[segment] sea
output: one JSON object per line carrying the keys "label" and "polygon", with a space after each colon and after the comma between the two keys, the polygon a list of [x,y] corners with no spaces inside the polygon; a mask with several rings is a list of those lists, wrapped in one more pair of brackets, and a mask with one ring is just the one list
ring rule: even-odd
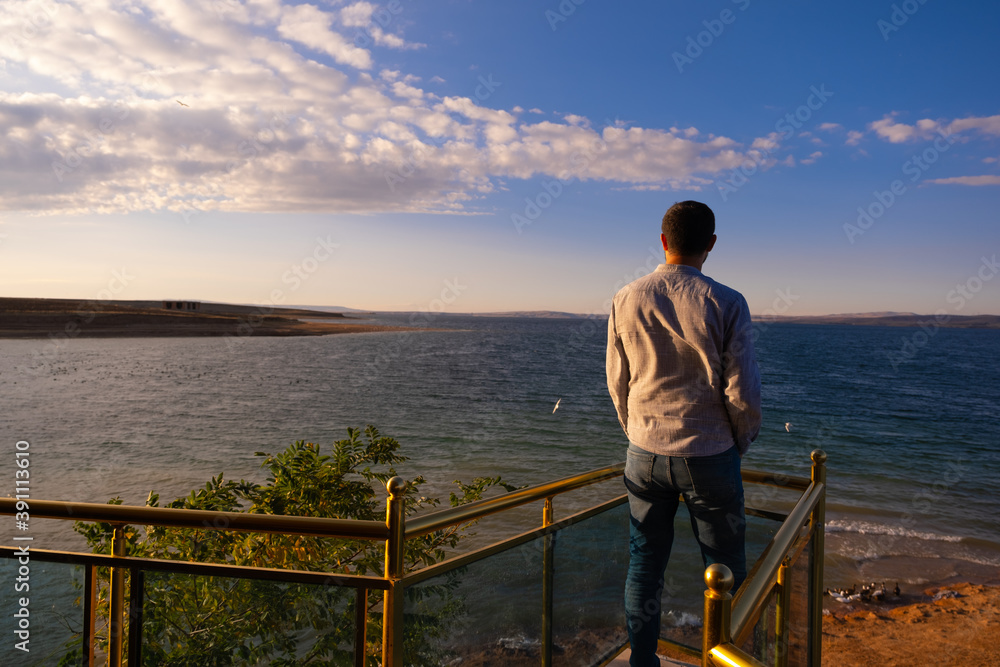
{"label": "sea", "polygon": [[[258,451],[277,452],[298,439],[327,445],[368,424],[399,440],[408,461],[396,467],[400,477],[427,479],[421,493],[446,498],[457,480],[497,476],[520,487],[560,478],[623,461],[627,444],[607,391],[604,372],[606,318],[498,317],[392,313],[367,316],[362,322],[400,326],[402,330],[314,337],[90,338],[0,341],[0,494],[15,494],[16,442],[30,443],[30,498],[103,503],[112,497],[140,506],[152,490],[164,501],[186,495],[216,475],[264,482]],[[811,451],[821,448],[828,456],[826,584],[833,587],[868,581],[896,581],[905,591],[957,580],[995,581],[1000,564],[1000,330],[826,325],[758,322],[756,347],[763,383],[764,427],[742,463],[747,468],[809,476]],[[34,548],[86,549],[67,521],[33,521]],[[624,491],[619,480],[610,489],[556,500],[557,518]],[[541,518],[533,511],[497,524],[482,524],[471,544],[480,544]],[[697,560],[690,533],[678,536],[675,560]],[[748,504],[778,502],[769,491],[747,487]],[[0,533],[6,545],[17,532],[9,524]]]}

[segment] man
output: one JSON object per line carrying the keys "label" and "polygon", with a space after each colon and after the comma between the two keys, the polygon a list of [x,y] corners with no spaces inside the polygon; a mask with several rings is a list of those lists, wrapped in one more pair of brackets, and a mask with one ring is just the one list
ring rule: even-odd
{"label": "man", "polygon": [[755,359],[748,306],[740,293],[701,274],[701,268],[716,242],[714,213],[704,203],[685,201],[673,205],[664,216],[660,233],[666,261],[650,274],[625,286],[614,297],[609,319],[606,367],[609,390],[629,442],[625,472],[630,509],[630,564],[626,583],[625,604],[633,667],[655,666],[664,573],[672,547],[674,516],[683,495],[705,565],[720,562],[732,570],[737,588],[746,577],[744,497],[740,469],[741,458],[758,434],[761,424],[759,371]]}

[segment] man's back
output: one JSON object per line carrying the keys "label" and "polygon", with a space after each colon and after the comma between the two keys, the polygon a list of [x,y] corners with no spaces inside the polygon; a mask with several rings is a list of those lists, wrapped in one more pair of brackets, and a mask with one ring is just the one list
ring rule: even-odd
{"label": "man's back", "polygon": [[609,321],[607,367],[610,389],[623,427],[632,442],[653,453],[675,456],[705,456],[720,453],[736,444],[742,455],[760,429],[759,397],[760,381],[754,355],[751,324],[746,302],[738,292],[703,275],[698,269],[684,265],[663,264],[650,274],[626,286],[615,296]]}

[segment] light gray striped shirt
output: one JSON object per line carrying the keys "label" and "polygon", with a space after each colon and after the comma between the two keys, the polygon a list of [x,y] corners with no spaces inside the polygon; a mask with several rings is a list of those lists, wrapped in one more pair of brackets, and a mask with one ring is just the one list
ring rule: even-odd
{"label": "light gray striped shirt", "polygon": [[751,320],[745,298],[738,292],[702,274],[698,269],[686,265],[660,264],[655,271],[625,286],[614,297],[609,319],[606,366],[608,387],[622,426],[630,441],[653,453],[674,456],[705,456],[721,453],[735,444],[742,456],[759,433],[761,422],[761,381],[754,352]]}

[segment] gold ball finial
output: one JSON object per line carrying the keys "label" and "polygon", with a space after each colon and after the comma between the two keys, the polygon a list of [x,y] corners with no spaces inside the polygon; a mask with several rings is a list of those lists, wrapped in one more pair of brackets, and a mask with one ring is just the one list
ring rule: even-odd
{"label": "gold ball finial", "polygon": [[705,584],[713,593],[721,597],[728,593],[733,587],[735,580],[731,570],[723,564],[719,563],[713,563],[706,568],[704,575]]}
{"label": "gold ball finial", "polygon": [[397,496],[403,493],[408,485],[408,482],[399,476],[394,476],[387,482],[386,487],[391,496]]}
{"label": "gold ball finial", "polygon": [[827,459],[827,454],[821,449],[817,449],[812,451],[811,456],[811,460],[816,464],[821,465],[826,463]]}

